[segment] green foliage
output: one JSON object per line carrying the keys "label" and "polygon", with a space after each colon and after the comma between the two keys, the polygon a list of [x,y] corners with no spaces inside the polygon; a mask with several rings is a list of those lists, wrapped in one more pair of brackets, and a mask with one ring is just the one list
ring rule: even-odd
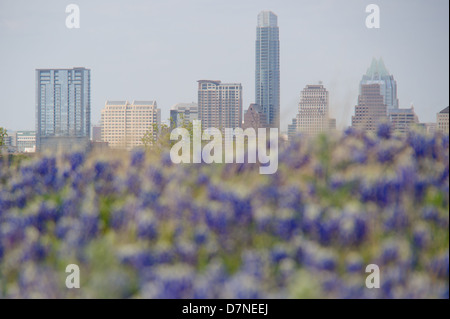
{"label": "green foliage", "polygon": [[5,142],[7,135],[8,137],[7,130],[2,127],[0,127],[0,147],[6,145],[6,140]]}

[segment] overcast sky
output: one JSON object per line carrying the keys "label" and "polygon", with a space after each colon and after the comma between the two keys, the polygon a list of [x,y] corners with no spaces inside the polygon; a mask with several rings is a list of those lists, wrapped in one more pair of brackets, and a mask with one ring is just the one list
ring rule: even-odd
{"label": "overcast sky", "polygon": [[[162,111],[162,119],[168,119],[170,107],[176,103],[197,101],[197,79],[208,79],[243,83],[243,110],[254,101],[255,46],[257,15],[261,10],[270,10],[277,14],[280,29],[281,97],[281,127],[284,131],[297,112],[300,92],[308,84],[323,83],[330,93],[330,109],[340,128],[350,124],[357,98],[359,81],[369,66],[373,57],[382,57],[387,68],[397,81],[400,107],[408,107],[413,104],[421,122],[436,122],[436,113],[449,105],[449,0],[443,0],[348,0],[344,1],[328,0],[137,0],[42,0],[38,1],[0,0],[0,126],[13,130],[35,129],[35,68],[68,68],[80,66],[91,68],[91,105],[92,123],[97,123],[106,100],[156,100]],[[366,6],[372,3],[378,4],[381,12],[381,29],[369,29],[365,27]],[[79,5],[81,16],[80,29],[68,29],[65,25],[66,16],[65,9],[70,2]]]}

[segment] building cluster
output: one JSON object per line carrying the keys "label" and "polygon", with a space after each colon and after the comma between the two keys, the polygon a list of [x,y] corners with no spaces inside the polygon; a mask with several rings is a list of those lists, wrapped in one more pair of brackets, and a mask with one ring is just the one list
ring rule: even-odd
{"label": "building cluster", "polygon": [[[62,148],[70,149],[100,146],[129,150],[143,145],[144,136],[154,140],[157,136],[161,123],[161,111],[155,100],[143,101],[106,101],[101,113],[101,122],[97,125],[91,125],[91,107],[90,70],[83,67],[77,67],[70,69],[36,69],[36,131],[8,132],[6,143],[8,149],[14,152],[53,151]],[[219,129],[240,127],[245,128],[280,128],[280,52],[279,31],[277,17],[272,11],[262,11],[257,18],[255,49],[255,99],[243,113],[241,83],[223,83],[218,80],[198,80],[198,102],[175,104],[170,111],[170,128],[186,126],[194,120],[200,120],[204,128],[214,127]],[[437,114],[436,123],[420,123],[413,107],[400,108],[397,96],[397,83],[387,69],[382,59],[374,59],[359,83],[359,95],[350,126],[368,131],[375,131],[379,123],[390,122],[395,132],[404,133],[419,125],[429,133],[440,131],[449,133],[449,120],[448,107]],[[336,130],[336,119],[330,117],[329,92],[320,81],[318,84],[307,84],[300,94],[297,113],[288,126],[288,137],[291,138],[298,134],[313,136],[322,133],[328,133]]]}

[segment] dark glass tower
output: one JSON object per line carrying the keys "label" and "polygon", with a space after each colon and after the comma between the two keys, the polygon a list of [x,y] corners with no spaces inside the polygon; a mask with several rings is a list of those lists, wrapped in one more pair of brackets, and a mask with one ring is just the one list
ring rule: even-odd
{"label": "dark glass tower", "polygon": [[265,116],[265,121],[268,127],[280,128],[280,89],[279,36],[279,29],[277,25],[277,17],[273,12],[267,11],[262,11],[258,16],[256,47],[255,93],[256,97],[256,103],[260,106],[262,111]]}
{"label": "dark glass tower", "polygon": [[36,143],[37,151],[50,150],[54,151],[58,149],[72,149],[78,147],[84,148],[88,145],[90,137],[90,70],[85,68],[75,68],[71,69],[36,69]]}

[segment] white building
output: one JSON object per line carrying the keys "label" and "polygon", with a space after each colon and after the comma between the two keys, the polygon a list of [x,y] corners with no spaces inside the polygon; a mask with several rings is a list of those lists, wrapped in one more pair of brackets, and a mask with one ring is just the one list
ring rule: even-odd
{"label": "white building", "polygon": [[159,127],[161,123],[161,118],[160,109],[158,109],[156,101],[133,101],[133,104],[126,101],[106,101],[105,106],[101,113],[101,131],[102,141],[107,143],[112,148],[132,149],[143,145],[142,139],[148,130],[153,132],[155,139],[158,132],[154,130],[154,123]]}
{"label": "white building", "polygon": [[308,135],[313,136],[323,132],[327,132],[334,127],[335,129],[335,121],[331,120],[329,116],[329,93],[321,83],[317,85],[307,85],[301,93],[301,96],[299,104],[299,112],[296,119],[297,132]]}
{"label": "white building", "polygon": [[449,133],[449,107],[447,107],[437,114],[437,130],[444,133]]}

